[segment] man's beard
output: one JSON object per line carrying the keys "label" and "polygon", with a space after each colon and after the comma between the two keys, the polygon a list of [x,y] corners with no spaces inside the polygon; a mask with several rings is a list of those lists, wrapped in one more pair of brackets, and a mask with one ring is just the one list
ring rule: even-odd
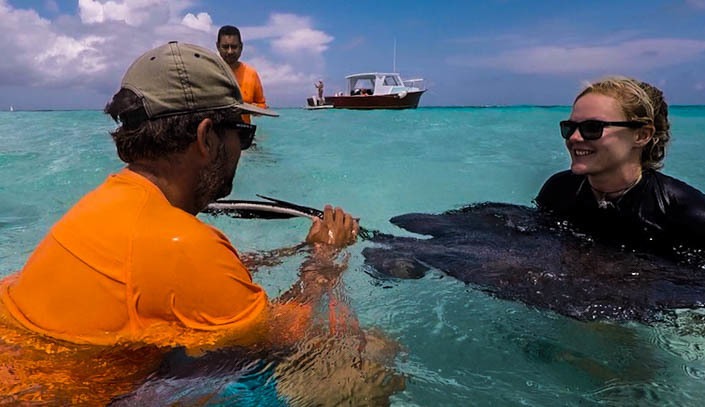
{"label": "man's beard", "polygon": [[235,170],[230,171],[228,167],[229,161],[224,145],[222,143],[217,152],[215,160],[209,165],[201,170],[199,176],[199,180],[196,189],[197,199],[202,202],[201,206],[205,207],[209,203],[229,195],[232,190]]}

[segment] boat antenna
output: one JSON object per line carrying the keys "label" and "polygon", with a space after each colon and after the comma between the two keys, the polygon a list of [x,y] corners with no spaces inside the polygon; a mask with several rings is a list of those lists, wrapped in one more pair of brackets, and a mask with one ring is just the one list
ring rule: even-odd
{"label": "boat antenna", "polygon": [[396,73],[396,38],[394,38],[393,56],[393,68],[392,72]]}

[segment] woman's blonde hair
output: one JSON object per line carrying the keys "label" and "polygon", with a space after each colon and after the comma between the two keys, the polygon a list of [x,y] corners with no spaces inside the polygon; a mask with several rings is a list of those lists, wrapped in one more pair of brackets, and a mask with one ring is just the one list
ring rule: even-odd
{"label": "woman's blonde hair", "polygon": [[583,96],[590,93],[595,93],[611,97],[618,101],[627,120],[643,121],[654,126],[655,130],[651,140],[644,146],[641,156],[641,163],[643,168],[662,169],[667,145],[670,140],[670,124],[668,120],[668,105],[664,99],[662,91],[650,84],[626,77],[612,76],[587,85],[583,91],[576,97],[574,103]]}

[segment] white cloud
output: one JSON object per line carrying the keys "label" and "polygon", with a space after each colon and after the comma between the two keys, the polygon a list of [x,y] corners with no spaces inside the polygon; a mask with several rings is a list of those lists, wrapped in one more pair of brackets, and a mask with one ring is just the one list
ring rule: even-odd
{"label": "white cloud", "polygon": [[614,45],[591,46],[567,46],[547,45],[507,51],[491,56],[466,56],[449,58],[449,63],[464,66],[494,68],[517,73],[530,74],[562,74],[604,71],[618,72],[629,71],[646,71],[651,69],[680,64],[699,58],[705,51],[705,41],[699,40],[669,38],[626,41]]}
{"label": "white cloud", "polygon": [[[13,8],[4,0],[0,0],[0,53],[6,57],[0,59],[0,86],[24,86],[61,89],[82,89],[109,97],[116,89],[125,70],[136,57],[148,49],[172,40],[198,44],[214,51],[216,29],[209,13],[193,11],[194,0],[167,1],[163,0],[79,0],[77,13],[73,15],[61,15],[52,20],[42,17],[34,10]],[[253,65],[262,77],[268,99],[276,103],[291,96],[292,100],[309,91],[313,81],[321,72],[325,65],[322,53],[326,50],[333,38],[313,26],[311,18],[290,14],[274,13],[260,26],[241,27],[246,45],[243,60]],[[44,4],[48,6],[56,0],[46,0]]]}
{"label": "white cloud", "polygon": [[[96,0],[79,0],[79,16],[84,24],[98,24],[112,21],[124,23],[131,26],[138,27],[147,25],[163,24],[170,21],[178,21],[183,11],[194,4],[194,0],[179,0],[175,1],[165,0],[110,0],[106,1]],[[203,18],[199,14],[198,19]]]}
{"label": "white cloud", "polygon": [[33,59],[38,51],[37,44],[41,44],[45,47],[51,47],[56,36],[47,34],[50,29],[50,22],[42,18],[33,10],[11,9],[3,0],[0,4],[0,32],[4,32],[0,39],[0,54],[4,56],[0,61],[0,84],[20,84],[32,78],[38,69]]}
{"label": "white cloud", "polygon": [[271,39],[272,50],[284,54],[304,53],[319,54],[328,49],[328,45],[335,38],[322,31],[313,28],[313,24],[310,18],[293,14],[281,13],[272,13],[264,26],[250,26],[240,27],[245,43],[249,41],[265,39]]}
{"label": "white cloud", "polygon": [[262,80],[266,87],[279,87],[283,85],[292,85],[303,84],[310,88],[309,83],[315,79],[315,75],[311,73],[305,73],[297,71],[294,66],[286,63],[274,63],[265,58],[253,58],[247,62],[256,68]]}
{"label": "white cloud", "polygon": [[61,78],[66,75],[66,71],[70,69],[74,75],[94,74],[103,70],[106,68],[105,55],[101,53],[99,47],[106,41],[105,38],[90,36],[81,39],[77,39],[65,36],[57,36],[39,54],[35,56],[35,62],[43,67],[43,72],[50,78]]}
{"label": "white cloud", "polygon": [[[33,9],[15,9],[0,0],[0,30],[4,33],[0,38],[0,54],[8,56],[0,60],[0,85],[35,86],[49,86],[54,87],[71,86],[92,87],[112,90],[128,65],[135,57],[149,48],[170,40],[188,41],[203,45],[212,43],[211,34],[197,29],[208,31],[210,16],[200,12],[193,22],[181,24],[182,18],[172,18],[173,13],[189,5],[188,0],[179,2],[132,0],[117,2],[79,1],[79,14],[75,16],[62,16],[57,24],[38,15]],[[145,24],[151,18],[150,23],[159,22],[149,29],[136,27],[135,24]],[[159,17],[142,18],[147,9]]]}
{"label": "white cloud", "polygon": [[213,29],[212,20],[208,13],[201,12],[196,15],[189,13],[183,18],[182,23],[185,26],[193,29],[202,31],[209,32]]}
{"label": "white cloud", "polygon": [[159,21],[163,22],[168,21],[169,13],[157,12],[169,7],[168,1],[164,0],[138,0],[110,1],[102,2],[98,0],[79,0],[79,15],[83,23],[88,24],[98,24],[112,21],[123,22],[131,26],[138,27],[147,24],[152,24]]}
{"label": "white cloud", "polygon": [[328,48],[328,44],[335,39],[321,31],[305,28],[292,31],[277,39],[272,41],[272,48],[276,51],[283,53],[290,53],[309,52],[319,54],[323,52]]}
{"label": "white cloud", "polygon": [[291,32],[302,29],[308,29],[312,27],[312,23],[310,18],[292,14],[280,13],[272,13],[269,18],[266,24],[262,26],[246,26],[240,27],[244,41],[248,41],[258,39],[265,39],[282,37]]}

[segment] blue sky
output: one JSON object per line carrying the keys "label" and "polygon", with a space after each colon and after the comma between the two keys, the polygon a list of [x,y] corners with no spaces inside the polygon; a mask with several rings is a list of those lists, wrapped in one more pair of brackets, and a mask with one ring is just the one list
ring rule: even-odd
{"label": "blue sky", "polygon": [[424,78],[429,91],[423,96],[420,106],[537,104],[542,105],[569,105],[583,83],[612,73],[633,76],[661,87],[671,104],[705,104],[705,0],[649,0],[573,1],[557,0],[417,1],[255,0],[251,1],[189,0],[0,0],[0,109],[94,109],[101,109],[119,86],[120,78],[133,59],[147,50],[170,40],[190,42],[214,49],[217,28],[228,23],[242,28],[245,46],[242,58],[260,71],[269,104],[275,107],[302,107],[306,97],[314,93],[313,81],[324,79],[327,94],[343,89],[343,76],[356,72],[391,71],[394,63],[394,45],[396,40],[396,68],[404,78]]}

